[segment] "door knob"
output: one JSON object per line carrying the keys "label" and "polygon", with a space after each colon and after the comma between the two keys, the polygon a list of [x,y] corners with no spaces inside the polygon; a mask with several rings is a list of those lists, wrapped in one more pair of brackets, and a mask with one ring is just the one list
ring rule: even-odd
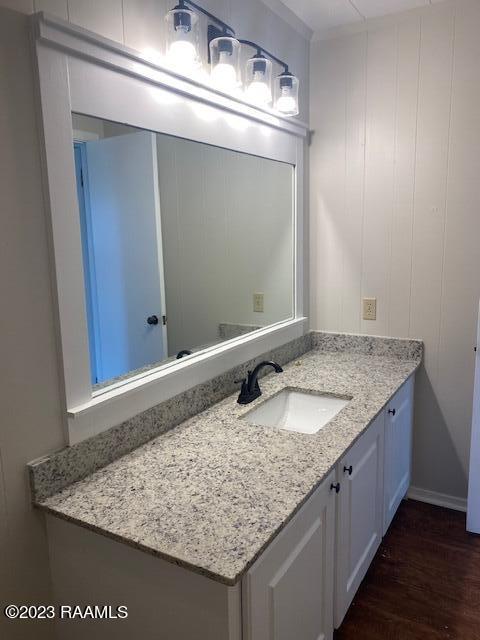
{"label": "door knob", "polygon": [[150,325],[157,325],[159,322],[159,320],[157,316],[155,315],[153,315],[147,318],[147,323]]}

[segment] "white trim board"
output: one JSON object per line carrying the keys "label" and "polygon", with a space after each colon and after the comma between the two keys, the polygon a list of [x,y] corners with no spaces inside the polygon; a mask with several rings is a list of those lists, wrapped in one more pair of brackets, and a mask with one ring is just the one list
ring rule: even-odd
{"label": "white trim board", "polygon": [[457,511],[466,512],[467,508],[467,502],[466,498],[457,497],[411,486],[407,493],[408,498],[422,502],[451,509]]}
{"label": "white trim board", "polygon": [[[40,13],[33,16],[42,141],[44,181],[51,236],[53,276],[57,307],[59,359],[64,381],[64,419],[68,443],[73,444],[99,433],[185,390],[304,334],[306,330],[304,282],[304,189],[303,166],[307,126],[298,121],[281,117],[272,111],[257,108],[241,100],[214,90],[203,84],[178,75],[166,68],[148,61],[138,52],[69,23]],[[101,394],[94,394],[91,387],[79,219],[72,145],[72,112],[99,118],[291,164],[294,168],[295,189],[293,206],[295,259],[294,299],[295,309],[293,318],[197,354],[194,358],[155,370],[140,379],[129,381],[120,387],[103,389]]]}

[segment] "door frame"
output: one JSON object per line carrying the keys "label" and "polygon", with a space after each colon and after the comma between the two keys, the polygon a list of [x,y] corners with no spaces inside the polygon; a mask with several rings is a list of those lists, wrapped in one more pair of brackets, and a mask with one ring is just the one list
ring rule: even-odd
{"label": "door frame", "polygon": [[82,194],[79,198],[79,209],[82,238],[83,263],[85,287],[85,303],[88,327],[89,347],[92,385],[98,382],[98,375],[102,373],[101,351],[96,347],[99,343],[97,317],[98,319],[98,303],[95,273],[95,258],[92,249],[91,226],[91,214],[88,184],[88,169],[85,146],[86,141],[78,139],[74,136],[74,147],[77,188],[78,192]]}
{"label": "door frame", "polygon": [[469,474],[468,498],[467,505],[467,523],[466,527],[469,532],[480,534],[480,303],[479,306],[475,360],[475,370],[473,399],[472,422]]}

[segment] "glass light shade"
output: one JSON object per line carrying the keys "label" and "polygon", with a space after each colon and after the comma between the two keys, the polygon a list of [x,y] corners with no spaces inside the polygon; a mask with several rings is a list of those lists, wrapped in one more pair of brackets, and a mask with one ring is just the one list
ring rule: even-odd
{"label": "glass light shade", "polygon": [[212,40],[210,43],[211,73],[212,81],[215,87],[222,91],[232,91],[238,87],[241,81],[240,74],[240,45],[239,41],[232,37],[226,36],[222,36]]}
{"label": "glass light shade", "polygon": [[299,82],[297,78],[288,72],[284,72],[275,78],[275,101],[274,105],[276,110],[286,116],[293,116],[298,115],[299,111],[298,104],[298,98]]}
{"label": "glass light shade", "polygon": [[183,74],[188,74],[198,68],[200,64],[198,49],[199,36],[198,31],[198,16],[192,11],[178,5],[166,14],[166,20],[168,25],[167,36],[167,61],[170,66],[177,71]]}
{"label": "glass light shade", "polygon": [[266,106],[272,102],[272,92],[271,88],[272,70],[272,62],[259,54],[247,61],[246,68],[246,96],[249,101],[260,106]]}

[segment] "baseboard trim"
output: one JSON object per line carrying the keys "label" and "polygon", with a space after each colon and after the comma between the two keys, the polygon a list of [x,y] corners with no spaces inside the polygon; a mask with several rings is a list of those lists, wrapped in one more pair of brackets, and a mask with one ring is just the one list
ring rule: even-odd
{"label": "baseboard trim", "polygon": [[407,493],[407,497],[411,499],[459,511],[466,512],[467,510],[467,501],[466,499],[453,496],[411,486]]}

